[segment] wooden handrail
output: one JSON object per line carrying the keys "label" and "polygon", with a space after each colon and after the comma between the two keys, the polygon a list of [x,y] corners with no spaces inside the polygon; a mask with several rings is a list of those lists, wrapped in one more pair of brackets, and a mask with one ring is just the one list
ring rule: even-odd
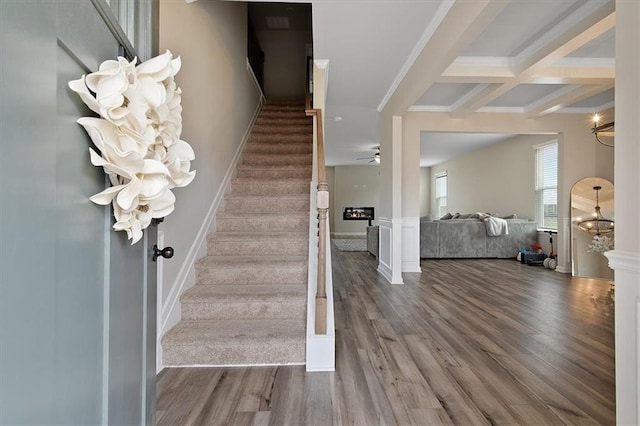
{"label": "wooden handrail", "polygon": [[316,122],[317,134],[317,206],[319,225],[319,229],[317,277],[317,287],[315,301],[315,334],[322,335],[327,335],[327,306],[326,283],[326,254],[327,232],[327,222],[329,203],[329,198],[328,185],[326,177],[324,146],[323,123],[322,110],[311,108],[311,97],[307,93],[306,100],[306,115],[315,117]]}

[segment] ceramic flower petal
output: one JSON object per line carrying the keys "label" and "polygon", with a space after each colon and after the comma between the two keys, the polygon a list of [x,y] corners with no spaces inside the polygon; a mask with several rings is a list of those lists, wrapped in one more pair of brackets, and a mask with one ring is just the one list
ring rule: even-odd
{"label": "ceramic flower petal", "polygon": [[195,154],[190,144],[182,140],[178,140],[177,142],[168,149],[169,158],[172,159],[176,158],[182,161],[189,160],[195,160]]}
{"label": "ceramic flower petal", "polygon": [[171,59],[172,59],[172,55],[168,49],[165,53],[157,56],[144,62],[136,67],[137,74],[148,76],[159,82],[167,78],[172,75],[173,67]]}
{"label": "ceramic flower petal", "polygon": [[117,195],[124,187],[124,185],[120,185],[118,186],[113,186],[106,189],[101,192],[90,197],[90,200],[94,203],[100,205],[106,205],[110,204]]}
{"label": "ceramic flower petal", "polygon": [[139,193],[140,197],[146,200],[154,199],[160,197],[168,188],[168,181],[166,176],[160,175],[144,175],[140,180],[140,186]]}
{"label": "ceramic flower petal", "polygon": [[114,126],[106,120],[92,117],[84,117],[77,120],[77,123],[83,126],[87,132],[95,146],[102,152],[105,150],[106,140],[112,140],[117,138]]}
{"label": "ceramic flower petal", "polygon": [[171,191],[167,189],[161,196],[154,199],[145,202],[146,211],[151,214],[153,218],[160,218],[168,216],[175,208],[175,195]]}
{"label": "ceramic flower petal", "polygon": [[142,186],[140,180],[135,178],[130,181],[124,187],[117,195],[114,201],[125,211],[129,211],[134,209],[138,204],[138,197],[140,193]]}
{"label": "ceramic flower petal", "polygon": [[166,89],[162,84],[158,84],[154,79],[147,77],[143,77],[138,80],[138,88],[144,101],[152,108],[156,108],[161,105],[166,101]]}
{"label": "ceramic flower petal", "polygon": [[83,102],[93,111],[99,114],[100,112],[100,105],[89,91],[86,85],[84,74],[80,79],[71,81],[68,84],[69,88],[78,94]]}

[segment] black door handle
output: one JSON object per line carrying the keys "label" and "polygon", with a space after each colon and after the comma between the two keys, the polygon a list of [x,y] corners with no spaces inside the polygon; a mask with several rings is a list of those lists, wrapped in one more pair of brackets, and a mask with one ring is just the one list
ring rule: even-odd
{"label": "black door handle", "polygon": [[154,252],[152,258],[153,261],[155,262],[159,256],[160,256],[167,259],[172,258],[174,254],[174,249],[171,247],[165,247],[164,249],[160,249],[154,244],[153,248]]}

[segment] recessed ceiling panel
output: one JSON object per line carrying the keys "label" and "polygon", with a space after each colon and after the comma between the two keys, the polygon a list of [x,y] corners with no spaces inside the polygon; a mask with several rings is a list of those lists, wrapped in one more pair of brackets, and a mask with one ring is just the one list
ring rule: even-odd
{"label": "recessed ceiling panel", "polygon": [[416,103],[416,105],[450,106],[452,105],[476,86],[476,84],[470,83],[435,83],[427,91]]}
{"label": "recessed ceiling panel", "polygon": [[500,24],[489,25],[469,47],[465,52],[463,56],[480,56],[509,57],[516,56],[530,42],[537,39],[543,34],[567,16],[585,0],[542,1],[523,0],[512,0],[498,16],[494,22]]}
{"label": "recessed ceiling panel", "polygon": [[569,108],[588,108],[593,109],[595,113],[602,108],[608,108],[613,106],[615,89],[610,89],[606,91],[574,104],[569,106]]}
{"label": "recessed ceiling panel", "polygon": [[546,85],[540,84],[521,84],[488,104],[488,106],[497,107],[524,107],[550,94],[567,86],[568,85],[554,85],[550,84]]}

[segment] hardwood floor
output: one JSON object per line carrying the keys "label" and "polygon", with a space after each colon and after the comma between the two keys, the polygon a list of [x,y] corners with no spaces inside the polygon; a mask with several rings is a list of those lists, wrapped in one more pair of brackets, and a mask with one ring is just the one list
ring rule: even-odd
{"label": "hardwood floor", "polygon": [[607,281],[574,278],[539,267],[523,265],[513,260],[422,260],[422,274],[403,274],[405,286],[391,286],[375,270],[377,263],[371,255],[361,252],[340,252],[334,249],[334,285],[336,320],[336,373],[305,373],[304,366],[244,368],[178,368],[165,370],[158,379],[157,425],[247,424],[266,425],[349,425],[407,424],[424,425],[453,424],[463,425],[500,424],[508,425],[615,424],[614,339],[614,311]]}

